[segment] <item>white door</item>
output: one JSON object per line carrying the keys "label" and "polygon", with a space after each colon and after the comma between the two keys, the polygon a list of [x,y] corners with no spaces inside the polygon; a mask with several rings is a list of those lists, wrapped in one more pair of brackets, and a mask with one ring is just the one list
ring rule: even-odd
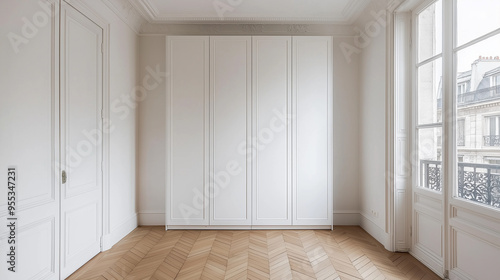
{"label": "white door", "polygon": [[210,37],[210,63],[211,69],[210,73],[211,119],[211,157],[212,162],[211,171],[211,225],[251,225],[251,166],[250,162],[252,154],[248,148],[251,140],[251,37],[230,36],[226,37]]}
{"label": "white door", "polygon": [[94,256],[101,251],[100,242],[102,232],[102,121],[102,29],[89,19],[70,6],[62,2],[61,9],[61,48],[60,52],[61,66],[61,114],[61,164],[66,173],[67,180],[61,184],[61,277],[66,277]]}
{"label": "white door", "polygon": [[255,157],[253,161],[253,210],[252,220],[254,225],[291,225],[292,221],[291,200],[292,185],[291,155],[291,110],[291,36],[262,36],[252,38],[253,101],[254,141],[252,145],[255,152]]}
{"label": "white door", "polygon": [[[55,170],[58,154],[59,122],[58,118],[59,106],[59,61],[58,57],[59,39],[59,2],[54,0],[33,0],[25,1],[8,0],[0,2],[0,38],[0,81],[1,89],[0,114],[0,178],[2,187],[0,193],[0,251],[2,255],[0,265],[0,279],[59,279],[59,243],[59,177]],[[12,217],[7,207],[8,175],[15,176],[15,194],[9,194],[10,202],[15,202]],[[6,223],[15,222],[14,243],[8,244],[7,239],[12,234]],[[11,254],[11,245],[16,245],[15,250],[16,257],[13,263],[7,263],[7,254]],[[16,167],[16,173],[8,174],[8,167]],[[7,218],[17,218],[17,220],[7,220]],[[31,20],[36,14],[36,21]],[[7,270],[12,267],[15,272]]]}
{"label": "white door", "polygon": [[293,87],[292,97],[294,125],[293,130],[293,171],[294,175],[293,190],[293,225],[332,225],[333,208],[332,204],[333,198],[333,92],[332,81],[333,77],[332,66],[332,38],[325,36],[310,36],[308,37],[293,37],[292,74]]}
{"label": "white door", "polygon": [[170,76],[167,87],[167,114],[166,119],[167,127],[166,140],[167,144],[166,181],[166,225],[208,225],[209,221],[208,193],[209,177],[209,58],[209,36],[169,36],[167,40],[167,65]]}

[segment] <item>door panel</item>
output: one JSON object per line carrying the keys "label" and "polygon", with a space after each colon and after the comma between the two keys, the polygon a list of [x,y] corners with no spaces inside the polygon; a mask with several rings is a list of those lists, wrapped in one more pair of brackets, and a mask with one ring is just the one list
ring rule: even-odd
{"label": "door panel", "polygon": [[209,142],[209,46],[209,37],[203,36],[172,36],[167,38],[167,58],[168,72],[172,74],[167,89],[167,174],[166,219],[167,225],[208,225],[209,221],[208,193],[209,177]]}
{"label": "door panel", "polygon": [[[102,29],[89,19],[70,6],[63,2],[61,8],[61,161],[67,174],[67,182],[61,185],[61,276],[66,277],[94,256],[100,252],[100,239],[102,235],[102,130]],[[101,135],[101,137],[89,137],[89,135]]]}
{"label": "door panel", "polygon": [[211,105],[212,143],[211,160],[213,160],[211,184],[211,216],[210,225],[249,225],[251,221],[251,185],[250,176],[251,166],[248,160],[251,155],[247,150],[251,135],[251,94],[250,90],[251,84],[251,37],[241,37],[233,36],[229,37],[210,37],[211,65]]}
{"label": "door panel", "polygon": [[[59,2],[54,0],[35,0],[23,1],[7,0],[0,2],[0,36],[5,39],[0,40],[0,84],[2,88],[0,107],[0,180],[3,187],[0,193],[0,219],[2,223],[0,230],[0,251],[3,255],[0,264],[0,279],[59,279],[59,243],[59,196],[57,164],[59,141],[59,123],[58,119],[59,105],[59,58],[58,54],[59,44]],[[16,200],[16,223],[17,261],[15,274],[7,270],[8,265],[4,253],[7,254],[7,187],[7,167],[17,167],[16,180],[17,189]],[[25,37],[25,34],[33,35],[33,29],[24,26],[25,33],[21,30],[26,23],[25,18],[37,29],[36,36]],[[32,22],[32,17],[36,13],[39,26]]]}
{"label": "door panel", "polygon": [[252,37],[253,46],[252,50],[253,92],[254,128],[253,135],[256,140],[252,145],[255,151],[254,165],[253,196],[253,225],[291,225],[291,121],[289,117],[291,108],[291,37],[283,36],[263,36],[261,37]]}
{"label": "door panel", "polygon": [[333,155],[332,151],[333,135],[333,129],[332,52],[332,42],[331,37],[293,37],[293,80],[294,116],[295,120],[293,149],[294,153],[294,169],[295,177],[293,194],[294,198],[293,225],[332,225],[332,192],[333,188],[332,173]]}

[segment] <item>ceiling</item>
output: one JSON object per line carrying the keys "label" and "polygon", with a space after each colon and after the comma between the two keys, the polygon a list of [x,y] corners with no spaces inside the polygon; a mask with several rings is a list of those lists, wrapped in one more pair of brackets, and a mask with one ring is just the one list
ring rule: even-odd
{"label": "ceiling", "polygon": [[128,0],[142,15],[149,23],[314,23],[351,24],[371,0]]}

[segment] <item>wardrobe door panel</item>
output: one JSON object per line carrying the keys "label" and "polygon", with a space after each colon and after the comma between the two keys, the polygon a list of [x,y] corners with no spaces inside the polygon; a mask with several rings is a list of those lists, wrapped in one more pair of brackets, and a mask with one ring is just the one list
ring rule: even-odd
{"label": "wardrobe door panel", "polygon": [[209,171],[208,162],[209,106],[209,37],[195,36],[172,36],[167,38],[167,71],[171,74],[167,87],[167,142],[166,183],[167,187],[166,196],[166,225],[208,225],[209,221],[208,193]]}
{"label": "wardrobe door panel", "polygon": [[285,36],[263,36],[252,38],[253,44],[252,50],[253,92],[254,140],[252,146],[255,150],[253,181],[253,225],[291,225],[291,121],[289,117],[291,106],[291,37]]}
{"label": "wardrobe door panel", "polygon": [[247,152],[247,147],[250,142],[251,132],[251,91],[251,59],[251,37],[244,37],[233,36],[229,37],[210,37],[211,67],[210,75],[211,79],[211,122],[212,126],[211,133],[212,141],[211,158],[212,162],[211,179],[211,225],[249,225],[251,221],[250,165],[249,161],[251,154]]}
{"label": "wardrobe door panel", "polygon": [[332,37],[293,37],[293,99],[295,120],[294,135],[294,202],[293,225],[331,225],[332,221],[333,159],[332,151],[333,135],[333,128],[332,53]]}

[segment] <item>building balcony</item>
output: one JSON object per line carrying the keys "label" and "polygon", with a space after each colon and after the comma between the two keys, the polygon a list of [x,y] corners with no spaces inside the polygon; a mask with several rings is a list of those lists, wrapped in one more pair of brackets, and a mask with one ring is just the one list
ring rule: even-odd
{"label": "building balcony", "polygon": [[[500,208],[500,165],[467,163],[459,162],[458,165],[458,197],[468,200],[498,208]],[[421,176],[420,186],[436,191],[442,191],[441,161],[421,160],[420,163]]]}
{"label": "building balcony", "polygon": [[500,135],[489,135],[487,136],[483,136],[484,147],[485,146],[500,146]]}
{"label": "building balcony", "polygon": [[[497,86],[486,88],[457,95],[457,106],[460,107],[472,105],[479,103],[497,100],[500,100],[500,85]],[[437,102],[437,108],[440,109],[442,108],[442,99],[438,97]]]}

